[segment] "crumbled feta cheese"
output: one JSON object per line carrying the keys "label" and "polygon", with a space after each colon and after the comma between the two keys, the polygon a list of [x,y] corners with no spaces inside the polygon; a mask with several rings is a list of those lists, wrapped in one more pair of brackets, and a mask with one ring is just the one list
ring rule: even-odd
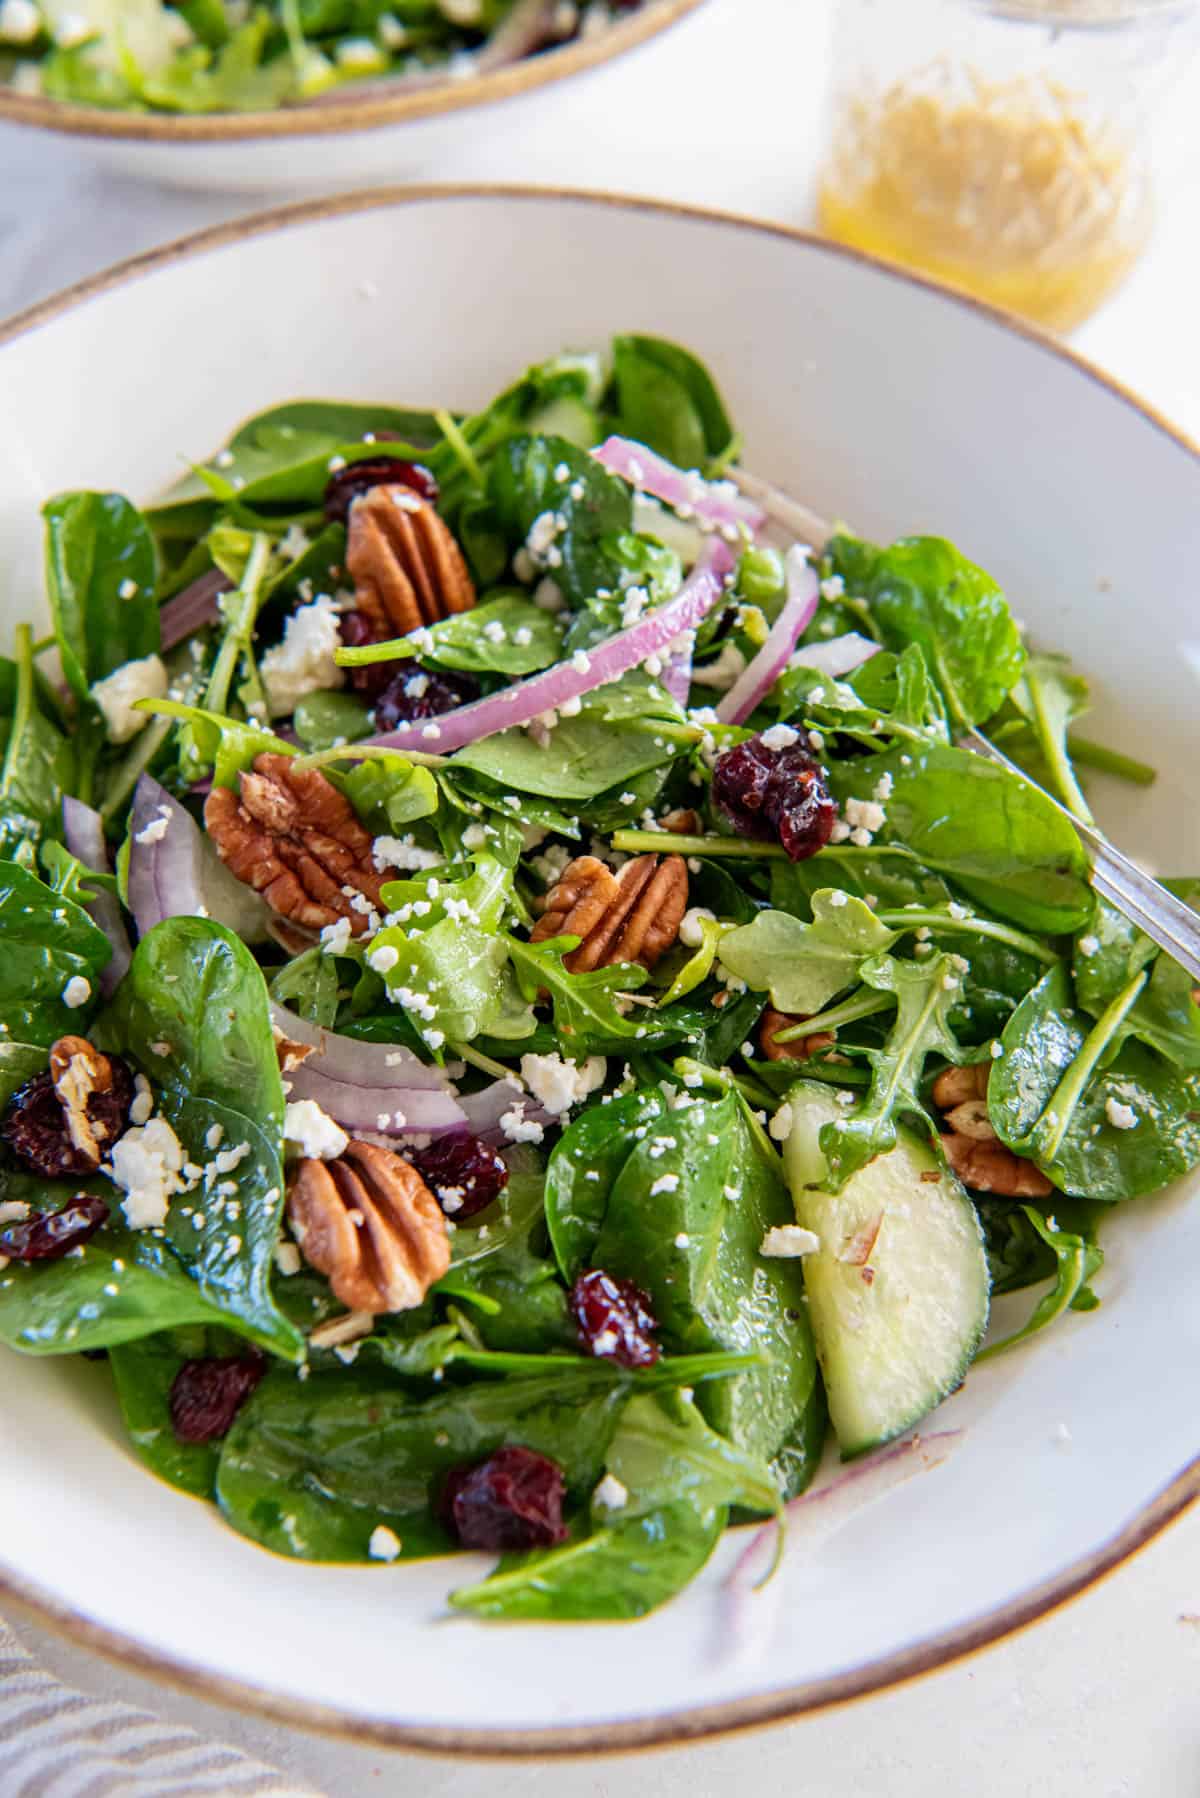
{"label": "crumbled feta cheese", "polygon": [[781,722],[761,733],[761,741],[770,750],[782,750],[792,747],[799,739],[799,732]]}
{"label": "crumbled feta cheese", "polygon": [[32,0],[3,0],[0,4],[0,40],[9,43],[28,43],[37,36],[41,28],[41,18],[39,10]]}
{"label": "crumbled feta cheese", "polygon": [[812,1231],[797,1225],[783,1225],[774,1227],[767,1231],[760,1246],[760,1255],[769,1258],[795,1258],[818,1251],[821,1245],[819,1237]]}
{"label": "crumbled feta cheese", "polygon": [[610,1473],[606,1473],[593,1492],[593,1506],[614,1511],[623,1508],[628,1501],[629,1495],[628,1490],[623,1483]]}
{"label": "crumbled feta cheese", "polygon": [[1078,948],[1081,955],[1088,957],[1095,955],[1100,950],[1100,942],[1097,936],[1090,933],[1079,938],[1078,943]]}
{"label": "crumbled feta cheese", "polygon": [[367,960],[370,967],[379,974],[385,975],[397,965],[400,959],[399,950],[392,944],[381,944],[368,953]]}
{"label": "crumbled feta cheese", "polygon": [[702,925],[705,921],[716,922],[715,914],[709,909],[702,907],[693,907],[686,912],[679,926],[679,939],[686,947],[699,948],[704,941]]}
{"label": "crumbled feta cheese", "polygon": [[260,657],[259,667],[270,715],[274,717],[290,714],[300,699],[309,693],[342,687],[345,674],[334,659],[336,650],[341,646],[340,625],[335,602],[329,595],[320,595],[308,605],[301,607],[288,618],[283,640]]}
{"label": "crumbled feta cheese", "polygon": [[76,1009],[86,1004],[91,995],[91,985],[85,976],[75,975],[67,982],[62,991],[61,998],[68,1008]]}
{"label": "crumbled feta cheese", "polygon": [[182,1188],[181,1174],[184,1168],[185,1154],[183,1147],[170,1125],[163,1118],[153,1118],[144,1125],[130,1127],[113,1146],[110,1165],[103,1170],[125,1194],[122,1207],[127,1223],[134,1229],[161,1228],[165,1222],[170,1198]]}
{"label": "crumbled feta cheese", "polygon": [[844,596],[845,588],[843,577],[835,574],[821,580],[819,584],[820,596],[827,601],[835,601],[840,599]]}
{"label": "crumbled feta cheese", "polygon": [[851,798],[845,802],[844,809],[845,818],[852,827],[857,827],[873,833],[881,829],[886,821],[886,815],[882,806],[876,801]]}
{"label": "crumbled feta cheese", "polygon": [[156,814],[134,837],[135,842],[142,845],[151,845],[162,840],[167,833],[172,817],[172,813],[169,805],[163,804],[158,807]]}
{"label": "crumbled feta cheese", "polygon": [[794,1116],[791,1104],[785,1101],[778,1108],[772,1118],[769,1128],[769,1133],[772,1139],[781,1143],[786,1141],[790,1135],[794,1124]]}
{"label": "crumbled feta cheese", "polygon": [[656,1196],[660,1194],[672,1193],[678,1189],[680,1181],[678,1174],[668,1173],[661,1176],[653,1182],[649,1190],[650,1196]]}
{"label": "crumbled feta cheese", "polygon": [[91,687],[91,695],[104,717],[110,739],[115,745],[129,741],[150,722],[149,714],[134,709],[137,702],[144,699],[165,699],[169,685],[166,667],[157,653],[125,663]]}
{"label": "crumbled feta cheese", "polygon": [[349,918],[341,917],[334,924],[323,927],[320,933],[320,940],[323,951],[328,954],[343,955],[348,953],[351,937],[351,922]]}
{"label": "crumbled feta cheese", "polygon": [[372,1532],[368,1546],[369,1558],[385,1562],[391,1562],[397,1559],[403,1550],[400,1538],[387,1525],[378,1525]]}
{"label": "crumbled feta cheese", "polygon": [[134,1085],[135,1091],[128,1115],[130,1123],[138,1127],[147,1123],[153,1111],[153,1093],[149,1082],[143,1074],[139,1073],[135,1077]]}
{"label": "crumbled feta cheese", "polygon": [[848,898],[847,894],[842,889],[836,889],[830,892],[828,903],[830,907],[839,909],[846,906]]}
{"label": "crumbled feta cheese", "polygon": [[545,1055],[527,1054],[521,1057],[520,1069],[523,1081],[552,1116],[560,1116],[603,1084],[607,1070],[605,1057],[593,1057],[578,1065],[564,1060],[556,1053]]}
{"label": "crumbled feta cheese", "polygon": [[346,1132],[313,1099],[287,1102],[284,1120],[284,1138],[287,1145],[293,1148],[303,1157],[313,1159],[335,1159],[344,1152],[350,1140]]}
{"label": "crumbled feta cheese", "polygon": [[526,1107],[524,1101],[518,1101],[500,1117],[500,1128],[508,1141],[516,1143],[529,1142],[536,1143],[542,1141],[544,1134],[543,1126],[535,1120],[525,1116]]}
{"label": "crumbled feta cheese", "polygon": [[1105,1110],[1108,1120],[1116,1129],[1127,1130],[1135,1128],[1139,1121],[1137,1115],[1130,1106],[1111,1096],[1106,1101]]}
{"label": "crumbled feta cheese", "polygon": [[280,1242],[274,1250],[274,1262],[279,1273],[285,1277],[290,1277],[300,1272],[302,1265],[302,1258],[298,1248],[294,1243]]}
{"label": "crumbled feta cheese", "polygon": [[372,854],[376,869],[381,872],[390,868],[402,871],[423,871],[442,864],[446,857],[439,851],[431,850],[415,845],[410,834],[402,839],[390,836],[381,836],[374,839]]}
{"label": "crumbled feta cheese", "polygon": [[687,1232],[678,1232],[674,1239],[674,1246],[680,1249],[687,1249],[690,1245],[690,1237]]}

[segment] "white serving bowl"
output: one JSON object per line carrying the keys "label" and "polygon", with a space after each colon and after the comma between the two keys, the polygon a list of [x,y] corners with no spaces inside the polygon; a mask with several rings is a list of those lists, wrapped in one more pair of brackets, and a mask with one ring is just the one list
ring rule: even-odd
{"label": "white serving bowl", "polygon": [[[665,31],[701,5],[704,0],[648,0],[643,9],[615,22],[607,31],[498,69],[426,88],[389,88],[380,80],[348,85],[317,103],[255,113],[190,115],[112,110],[18,93],[0,83],[0,121],[85,140],[94,163],[112,172],[183,188],[274,194],[395,180],[437,170],[439,162],[468,136],[476,142],[528,130],[549,90],[573,76],[599,78],[601,69]],[[614,94],[614,118],[622,101]]]}
{"label": "white serving bowl", "polygon": [[[654,331],[690,344],[710,362],[745,433],[747,461],[826,515],[845,517],[870,534],[947,533],[1003,581],[1038,638],[1068,650],[1095,681],[1094,735],[1155,761],[1163,773],[1151,791],[1106,787],[1098,803],[1113,834],[1166,872],[1200,867],[1194,716],[1200,632],[1191,582],[1200,556],[1200,453],[1063,347],[980,306],[822,242],[773,227],[646,203],[552,193],[429,190],[319,202],[217,230],[98,278],[0,328],[0,592],[9,618],[30,613],[40,584],[38,501],[63,486],[117,487],[147,498],[250,411],[298,395],[473,405],[558,347],[596,345],[621,328]],[[975,1370],[931,1427],[964,1432],[950,1459],[851,1520],[817,1556],[789,1558],[740,1638],[731,1631],[721,1584],[741,1543],[730,1539],[682,1598],[637,1626],[493,1626],[446,1618],[444,1594],[464,1577],[461,1562],[344,1569],[283,1562],[231,1533],[212,1510],[154,1481],[123,1442],[103,1368],[4,1355],[0,1439],[0,1604],[20,1603],[130,1664],[298,1723],[401,1744],[478,1752],[588,1751],[694,1737],[858,1696],[944,1662],[1044,1613],[1132,1552],[1196,1495],[1200,1433],[1189,1400],[1200,1357],[1193,1270],[1200,1258],[1200,1209],[1188,1204],[1187,1184],[1164,1197],[1120,1208],[1106,1232],[1101,1310],[1064,1320],[1049,1339]],[[1031,1304],[1027,1294],[999,1304],[1001,1326]]]}

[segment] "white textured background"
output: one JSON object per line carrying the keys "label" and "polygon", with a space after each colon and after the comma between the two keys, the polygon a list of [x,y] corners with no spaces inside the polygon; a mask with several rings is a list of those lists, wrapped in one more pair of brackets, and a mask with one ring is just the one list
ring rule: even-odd
{"label": "white textured background", "polygon": [[[427,1761],[344,1747],[220,1711],[119,1672],[15,1620],[27,1645],[67,1681],[88,1691],[132,1702],[244,1747],[333,1798],[410,1792],[429,1798],[737,1798],[748,1792],[813,1794],[825,1798],[926,1798],[933,1792],[1019,1798],[1196,1798],[1200,1795],[1200,1514],[1192,1515],[1076,1605],[1013,1641],[909,1688],[800,1724],[685,1751],[588,1765],[494,1766]],[[423,176],[449,180],[514,180],[653,193],[805,223],[817,150],[829,0],[711,0],[699,15],[621,64],[546,95],[517,127],[495,113],[486,138],[465,131],[460,148]],[[122,257],[249,208],[244,197],[182,194],[92,173],[86,146],[0,126],[0,316]],[[1076,336],[1075,345],[1200,439],[1200,72],[1192,70],[1175,109],[1159,231],[1149,253],[1121,293]],[[1136,1420],[1114,1419],[1113,1454],[1136,1453]],[[881,1568],[904,1544],[880,1541]]]}

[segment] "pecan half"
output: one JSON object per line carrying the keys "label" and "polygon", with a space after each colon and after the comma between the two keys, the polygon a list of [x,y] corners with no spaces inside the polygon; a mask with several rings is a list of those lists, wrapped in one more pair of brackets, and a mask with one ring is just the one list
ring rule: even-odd
{"label": "pecan half", "polygon": [[945,1068],[936,1078],[932,1087],[932,1100],[941,1111],[948,1111],[970,1100],[986,1099],[991,1065],[988,1061],[965,1066]]}
{"label": "pecan half", "polygon": [[404,485],[376,485],[353,502],[349,515],[346,566],[354,585],[356,607],[384,638],[404,634],[475,606],[475,589],[459,545],[433,505]]}
{"label": "pecan half", "polygon": [[373,840],[347,801],[317,769],[296,769],[293,757],[264,752],[240,778],[240,796],[228,788],[214,787],[205,804],[204,822],[219,855],[233,874],[258,892],[275,911],[314,931],[346,918],[355,936],[366,931],[370,910],[382,911],[381,886],[398,877],[396,869],[377,870],[372,856]]}
{"label": "pecan half", "polygon": [[805,1016],[783,1013],[769,1007],[763,1013],[760,1026],[760,1045],[765,1058],[772,1061],[791,1059],[804,1060],[821,1050],[831,1047],[836,1041],[836,1031],[820,1031],[782,1043],[776,1040],[780,1032],[805,1022]]}
{"label": "pecan half", "polygon": [[57,1040],[50,1049],[49,1063],[55,1094],[61,1106],[68,1135],[73,1146],[95,1166],[99,1166],[106,1148],[111,1145],[112,1119],[105,1114],[108,1108],[92,1104],[95,1097],[112,1093],[114,1080],[112,1063],[87,1040],[76,1036],[67,1036]]}
{"label": "pecan half", "polygon": [[676,941],[688,903],[687,865],[683,857],[646,855],[630,861],[614,872],[598,859],[588,856],[574,858],[542,902],[543,912],[530,936],[534,943],[565,934],[580,937],[580,945],[563,959],[565,967],[574,974],[620,963],[638,963],[650,970]]}
{"label": "pecan half", "polygon": [[984,1141],[959,1134],[948,1134],[941,1137],[942,1147],[948,1163],[964,1184],[976,1190],[1013,1198],[1045,1198],[1055,1191],[1054,1186],[1033,1162],[1015,1154],[998,1140]]}
{"label": "pecan half", "polygon": [[420,1304],[431,1286],[450,1268],[450,1244],[444,1216],[437,1201],[414,1168],[401,1155],[364,1141],[352,1139],[340,1158],[330,1161],[304,1159],[295,1166],[289,1182],[287,1209],[291,1227],[306,1262],[327,1276],[334,1294],[351,1312],[373,1315],[409,1310]]}

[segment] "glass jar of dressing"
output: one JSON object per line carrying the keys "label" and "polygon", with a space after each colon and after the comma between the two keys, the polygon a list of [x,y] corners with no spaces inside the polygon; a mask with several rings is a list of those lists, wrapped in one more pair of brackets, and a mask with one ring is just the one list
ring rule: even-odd
{"label": "glass jar of dressing", "polygon": [[1069,329],[1087,317],[1128,272],[1146,242],[1151,220],[1150,145],[1167,86],[1196,45],[1198,0],[838,0],[835,29],[832,140],[818,195],[821,226],[832,237],[908,265],[1055,328]]}

